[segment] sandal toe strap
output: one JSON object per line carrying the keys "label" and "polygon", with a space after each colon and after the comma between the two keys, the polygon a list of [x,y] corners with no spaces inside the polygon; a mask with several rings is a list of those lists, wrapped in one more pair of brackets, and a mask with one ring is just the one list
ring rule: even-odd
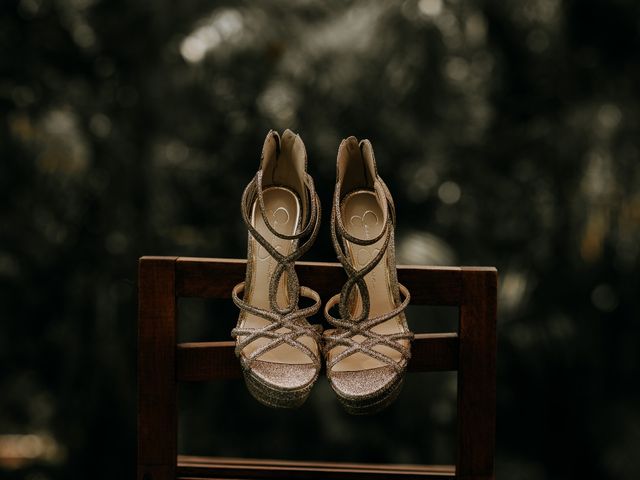
{"label": "sandal toe strap", "polygon": [[[331,315],[330,310],[340,302],[341,294],[334,295],[326,304],[324,311],[325,317],[329,323],[336,327],[335,332],[324,336],[325,342],[324,346],[325,356],[336,346],[346,346],[345,350],[332,358],[326,365],[329,370],[340,361],[347,357],[356,353],[363,353],[382,362],[387,365],[391,366],[399,372],[406,367],[411,355],[410,349],[401,344],[398,340],[412,340],[414,336],[412,332],[407,331],[390,334],[382,334],[372,331],[374,327],[402,313],[410,303],[410,293],[402,284],[398,284],[404,299],[399,306],[387,313],[359,322],[337,318]],[[402,357],[400,363],[387,355],[372,348],[377,345],[384,345],[398,351]],[[353,337],[359,335],[366,338],[361,342],[357,342]]]}
{"label": "sandal toe strap", "polygon": [[[319,312],[320,304],[320,297],[315,291],[307,287],[300,287],[300,295],[313,300],[313,305],[301,309],[297,309],[284,315],[251,305],[240,298],[240,294],[244,292],[245,282],[241,282],[235,286],[232,292],[232,300],[240,309],[270,321],[270,323],[260,328],[236,327],[231,332],[232,337],[238,339],[234,352],[242,359],[247,369],[261,355],[283,344],[287,344],[305,353],[316,367],[320,368],[320,357],[306,345],[299,340],[302,336],[309,336],[319,343],[322,327],[318,325],[310,325],[305,318]],[[271,340],[249,354],[242,354],[242,350],[248,345],[261,338],[265,338]],[[289,332],[281,333],[277,331],[284,328]]]}

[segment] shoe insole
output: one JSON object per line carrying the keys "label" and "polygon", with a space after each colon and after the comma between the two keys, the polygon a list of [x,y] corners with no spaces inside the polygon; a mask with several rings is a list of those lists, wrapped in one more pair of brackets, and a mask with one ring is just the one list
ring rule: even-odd
{"label": "shoe insole", "polygon": [[[253,306],[270,311],[269,286],[278,262],[253,237],[249,236],[252,255],[248,260],[252,269],[250,284],[245,286],[244,300]],[[291,235],[297,232],[301,212],[299,197],[290,189],[283,187],[268,187],[263,192],[266,216],[272,227],[280,234]],[[282,344],[258,356],[257,360],[279,363],[296,364],[313,363],[308,355],[300,350],[287,344]],[[295,241],[282,239],[271,232],[266,226],[256,201],[252,207],[251,222],[255,229],[279,252],[284,255],[292,253]],[[240,326],[244,328],[261,328],[272,323],[272,321],[244,311]],[[287,290],[287,275],[285,271],[278,284],[276,297],[278,306],[284,308],[289,302]],[[243,354],[249,354],[273,340],[261,336],[243,348]],[[307,335],[297,339],[317,354],[318,350],[315,340]],[[284,334],[290,330],[283,327],[276,331]]]}
{"label": "shoe insole", "polygon": [[[370,239],[378,236],[385,226],[383,212],[374,192],[362,190],[350,194],[342,201],[341,208],[343,223],[348,233],[353,236],[360,239]],[[370,301],[370,309],[369,318],[390,312],[397,306],[394,300],[390,283],[390,276],[387,261],[388,250],[374,269],[364,277],[365,282],[368,289]],[[359,245],[346,241],[347,253],[350,261],[356,268],[361,269],[368,265],[379,252],[385,242],[385,235],[379,241],[367,246]],[[356,371],[386,366],[388,365],[364,353],[357,352],[341,360],[333,367],[333,371]],[[400,317],[396,316],[372,328],[374,332],[384,335],[405,332]],[[403,358],[397,350],[385,345],[378,344],[371,347],[375,350],[388,356],[398,362]],[[352,306],[354,317],[362,311],[362,301],[358,288],[354,286],[355,300]],[[346,347],[338,346],[331,349],[331,355],[336,355],[342,352]],[[356,335],[352,338],[359,343],[366,339],[361,335]],[[399,340],[400,345],[408,346],[408,340]]]}

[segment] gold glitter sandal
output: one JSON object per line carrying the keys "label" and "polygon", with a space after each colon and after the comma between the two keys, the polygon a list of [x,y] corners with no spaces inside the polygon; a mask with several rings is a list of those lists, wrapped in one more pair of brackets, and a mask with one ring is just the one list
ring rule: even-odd
{"label": "gold glitter sandal", "polygon": [[[325,306],[325,318],[336,328],[324,332],[324,352],[327,364],[327,376],[340,401],[350,414],[374,414],[390,404],[399,394],[410,355],[410,342],[413,336],[407,325],[404,311],[411,299],[408,290],[397,281],[394,247],[395,210],[390,192],[378,174],[372,147],[368,140],[358,141],[354,136],[342,141],[338,152],[336,185],[331,216],[332,239],[338,258],[349,277],[340,294],[333,296]],[[339,318],[332,316],[330,310],[339,304]]]}
{"label": "gold glitter sandal", "polygon": [[[295,262],[310,248],[318,233],[320,214],[320,206],[312,179],[306,172],[306,152],[302,139],[287,129],[280,138],[277,132],[269,131],[263,147],[260,168],[243,193],[241,205],[243,219],[249,231],[247,268],[245,281],[235,286],[232,293],[233,302],[241,309],[237,325],[231,333],[236,340],[235,352],[241,363],[246,384],[251,394],[259,401],[268,406],[288,408],[300,406],[306,399],[320,372],[319,342],[321,335],[321,325],[309,325],[306,317],[316,314],[320,307],[320,299],[316,291],[300,286],[294,267]],[[299,308],[300,296],[310,299],[314,303],[304,308]]]}

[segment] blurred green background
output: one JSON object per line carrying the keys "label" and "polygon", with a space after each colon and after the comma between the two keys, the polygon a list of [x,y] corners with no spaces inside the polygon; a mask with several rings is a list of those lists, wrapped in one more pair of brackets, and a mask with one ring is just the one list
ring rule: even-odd
{"label": "blurred green background", "polygon": [[[499,300],[497,476],[503,479],[640,479],[640,260],[640,3],[633,0],[546,0],[267,1],[6,0],[0,10],[0,479],[133,478],[135,459],[136,339],[136,260],[143,255],[245,257],[246,234],[238,213],[241,191],[256,170],[266,131],[290,127],[302,135],[326,214],[334,181],[335,157],[339,140],[349,135],[372,139],[381,173],[393,192],[398,210],[397,245],[401,262],[434,265],[495,265],[500,271]],[[325,380],[320,381],[306,405],[296,412],[275,412],[256,404],[239,381],[187,386],[181,390],[180,452],[216,455],[415,463],[452,461],[455,419],[455,374],[411,375],[399,401],[382,415],[361,419],[343,414]],[[192,300],[181,304],[180,338],[189,340],[228,339],[237,312],[230,304]],[[414,307],[408,315],[416,332],[455,329],[455,311]],[[335,261],[326,222],[308,259]]]}

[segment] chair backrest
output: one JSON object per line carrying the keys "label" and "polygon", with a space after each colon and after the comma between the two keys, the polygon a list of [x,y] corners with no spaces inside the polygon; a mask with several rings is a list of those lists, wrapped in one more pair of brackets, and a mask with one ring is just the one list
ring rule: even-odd
{"label": "chair backrest", "polygon": [[[234,343],[230,341],[177,344],[177,298],[186,297],[229,299],[232,287],[244,278],[246,264],[245,260],[174,257],[142,257],[139,261],[138,363],[138,480],[166,480],[180,478],[291,478],[451,478],[486,480],[494,478],[495,415],[496,395],[496,322],[497,270],[492,267],[448,267],[398,266],[398,278],[412,293],[412,304],[459,306],[458,332],[431,334],[416,334],[409,369],[414,372],[457,371],[457,421],[456,464],[452,466],[405,466],[188,457],[177,457],[177,382],[210,380],[241,377],[240,365],[233,353]],[[346,278],[340,265],[333,263],[299,262],[295,265],[301,281],[317,291],[326,300]]]}

